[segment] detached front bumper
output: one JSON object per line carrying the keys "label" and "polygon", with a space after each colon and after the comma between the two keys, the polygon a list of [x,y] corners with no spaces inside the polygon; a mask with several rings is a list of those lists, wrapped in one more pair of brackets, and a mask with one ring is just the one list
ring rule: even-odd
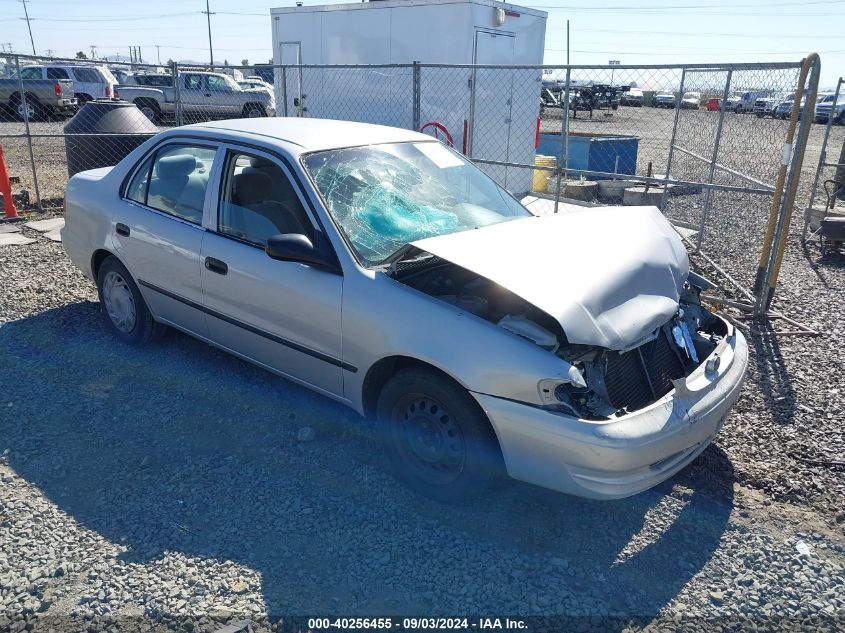
{"label": "detached front bumper", "polygon": [[472,394],[487,414],[498,437],[508,472],[511,477],[551,489],[587,498],[616,499],[633,495],[652,487],[677,473],[697,457],[714,438],[728,412],[737,399],[745,376],[748,360],[748,346],[742,334],[731,327],[731,335],[721,342],[710,358],[719,355],[720,363],[716,372],[706,374],[704,362],[686,378],[675,382],[675,388],[659,401],[643,409],[610,421],[591,421],[480,393]]}

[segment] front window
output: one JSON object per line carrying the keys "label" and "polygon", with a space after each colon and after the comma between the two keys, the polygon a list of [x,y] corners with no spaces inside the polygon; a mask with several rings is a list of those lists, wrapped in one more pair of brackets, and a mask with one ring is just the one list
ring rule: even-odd
{"label": "front window", "polygon": [[375,265],[382,262],[406,244],[424,238],[462,231],[531,215],[527,210],[468,160],[437,142],[410,142],[324,151],[306,156],[303,161],[336,224],[340,227],[359,258],[367,265]]}

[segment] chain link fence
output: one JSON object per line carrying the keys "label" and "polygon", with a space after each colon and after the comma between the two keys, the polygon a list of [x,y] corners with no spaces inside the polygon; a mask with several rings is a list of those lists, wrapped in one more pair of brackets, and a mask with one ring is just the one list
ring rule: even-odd
{"label": "chain link fence", "polygon": [[[465,154],[537,213],[566,212],[583,205],[656,203],[684,234],[691,247],[706,255],[716,271],[745,292],[752,287],[781,166],[801,62],[750,64],[651,66],[487,66],[412,64],[352,66],[165,66],[6,56],[0,83],[0,139],[18,191],[27,190],[32,204],[60,205],[70,166],[114,164],[145,136],[175,126],[228,118],[280,116],[341,119],[423,130]],[[83,101],[116,96],[138,106],[119,128],[71,132],[68,118]],[[78,76],[98,67],[112,94],[101,85],[99,94]],[[62,104],[62,99],[76,99],[75,105]]]}

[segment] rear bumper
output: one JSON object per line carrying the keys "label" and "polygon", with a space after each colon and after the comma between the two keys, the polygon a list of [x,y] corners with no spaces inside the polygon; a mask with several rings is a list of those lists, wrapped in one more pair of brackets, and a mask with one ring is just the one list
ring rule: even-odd
{"label": "rear bumper", "polygon": [[715,437],[730,409],[737,399],[744,379],[748,360],[747,344],[742,334],[734,330],[734,335],[723,341],[714,353],[720,357],[720,367],[714,374],[705,374],[704,363],[685,379],[676,382],[672,392],[653,405],[611,421],[596,422],[577,418],[485,394],[472,393],[488,416],[497,434],[509,475],[514,478],[569,494],[596,499],[615,499],[630,496],[650,488],[677,473],[697,457]]}
{"label": "rear bumper", "polygon": [[55,108],[61,110],[67,110],[76,108],[78,105],[78,100],[75,98],[64,98],[58,99],[55,103]]}

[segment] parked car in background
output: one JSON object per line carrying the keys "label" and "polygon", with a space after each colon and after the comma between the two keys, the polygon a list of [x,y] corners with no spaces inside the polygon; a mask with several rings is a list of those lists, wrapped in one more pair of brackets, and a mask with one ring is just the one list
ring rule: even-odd
{"label": "parked car in background", "polygon": [[697,110],[700,108],[701,100],[701,92],[690,91],[684,93],[680,102],[680,107],[683,109],[693,109]]}
{"label": "parked car in background", "polygon": [[736,93],[726,99],[724,107],[726,111],[732,112],[736,112],[738,107],[740,107],[742,100],[742,94]]}
{"label": "parked car in background", "polygon": [[721,104],[722,100],[718,98],[711,98],[707,100],[705,107],[707,111],[719,111],[721,108]]}
{"label": "parked car in background", "polygon": [[775,117],[777,106],[785,99],[785,95],[781,94],[773,94],[766,97],[760,97],[756,99],[753,108],[754,114],[761,118],[768,116]]}
{"label": "parked car in background", "polygon": [[[775,107],[773,115],[775,118],[786,119],[790,116],[793,107],[795,95],[793,93],[785,96]],[[803,109],[803,99],[801,105]]]}
{"label": "parked car in background", "polygon": [[674,93],[667,91],[658,91],[654,96],[652,102],[653,107],[662,108],[676,108],[676,98]]}
{"label": "parked car in background", "polygon": [[[16,74],[9,78],[0,78],[0,104],[4,109],[9,110],[21,121],[26,120],[30,121],[47,118],[56,115],[72,115],[78,107],[78,102],[74,94],[72,81],[67,79],[42,79],[42,73],[32,70],[22,69],[20,79]],[[24,88],[23,99],[21,89],[21,82]]]}
{"label": "parked car in background", "polygon": [[274,93],[274,89],[272,85],[263,81],[259,78],[253,78],[251,77],[237,82],[240,87],[244,89],[259,89],[264,90],[272,96]]}
{"label": "parked car in background", "polygon": [[818,123],[827,123],[828,119],[832,119],[834,124],[845,125],[845,94],[840,94],[837,100],[835,94],[829,94],[822,97],[816,104],[814,114],[815,121]]}
{"label": "parked car in background", "polygon": [[[275,97],[265,89],[255,88],[243,89],[228,74],[204,72],[181,72],[179,76],[180,83],[179,90],[182,112],[192,119],[233,118],[275,116]],[[117,86],[120,98],[135,103],[150,120],[157,123],[164,117],[174,117],[176,109],[176,95],[172,76],[151,73],[134,75],[131,84]]]}
{"label": "parked car in background", "polygon": [[108,68],[104,66],[86,65],[64,65],[46,64],[44,65],[31,65],[21,68],[21,75],[25,78],[36,78],[56,80],[69,80],[73,82],[74,95],[80,106],[94,99],[113,98],[114,94],[114,89],[118,82]]}
{"label": "parked car in background", "polygon": [[118,84],[125,83],[127,78],[131,75],[131,71],[130,71],[125,68],[120,68],[110,67],[109,69],[116,80]]}
{"label": "parked car in background", "polygon": [[733,110],[738,113],[746,113],[753,112],[757,99],[769,97],[773,92],[769,90],[760,90],[756,91],[748,91],[741,93],[739,102]]}
{"label": "parked car in background", "polygon": [[[627,497],[657,485],[687,466],[711,443],[740,392],[748,361],[748,346],[740,330],[699,303],[701,290],[713,287],[692,271],[681,239],[656,207],[622,207],[536,217],[469,160],[429,136],[408,130],[343,121],[275,118],[200,124],[168,130],[144,143],[116,166],[77,173],[68,183],[62,242],[72,262],[97,284],[104,323],[117,339],[130,344],[145,344],[169,325],[343,403],[377,424],[381,450],[403,483],[438,500],[456,501],[478,492],[505,472],[514,478],[579,496],[609,499]],[[574,261],[590,262],[575,275],[554,274]],[[595,257],[596,243],[614,257]]]}
{"label": "parked car in background", "polygon": [[640,107],[643,106],[644,100],[644,95],[642,90],[638,88],[630,88],[629,90],[621,94],[620,104],[626,106]]}

